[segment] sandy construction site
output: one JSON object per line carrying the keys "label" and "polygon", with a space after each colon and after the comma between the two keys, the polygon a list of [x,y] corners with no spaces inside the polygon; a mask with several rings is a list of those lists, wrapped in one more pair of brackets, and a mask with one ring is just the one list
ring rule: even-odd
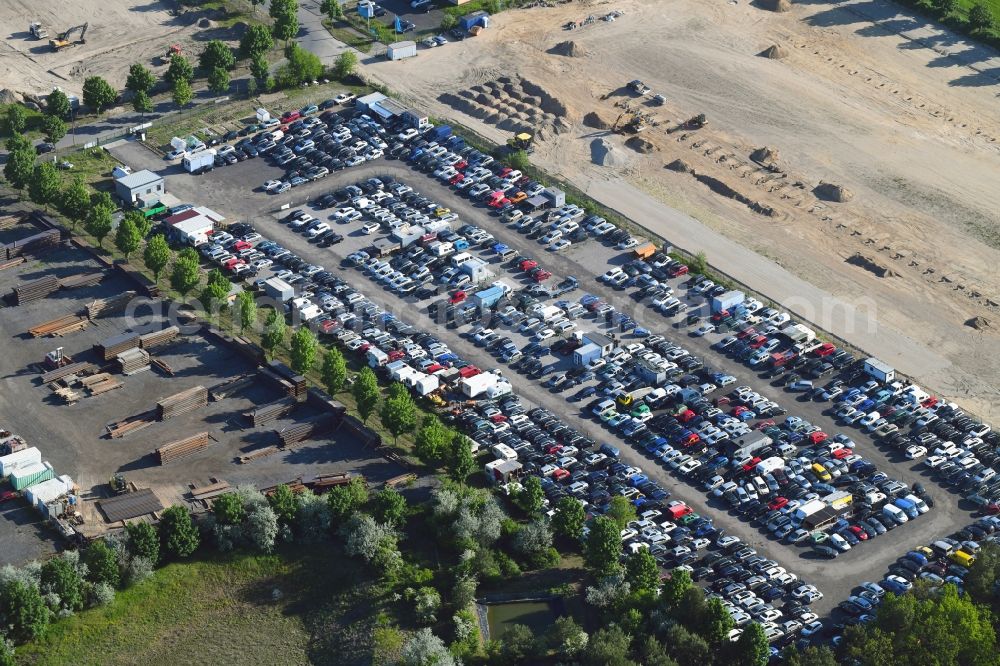
{"label": "sandy construction site", "polygon": [[[212,39],[233,40],[240,27],[219,27],[213,19],[222,18],[215,11],[177,11],[178,4],[167,0],[74,0],[4,0],[0,5],[0,28],[4,36],[0,58],[0,88],[23,94],[46,95],[56,86],[79,95],[84,81],[89,76],[100,75],[120,89],[124,84],[130,65],[139,61],[160,75],[167,67],[161,59],[171,45],[178,44],[186,55],[195,55],[201,51],[205,42]],[[70,46],[53,53],[47,39],[37,40],[29,33],[29,24],[39,21],[51,39],[73,27],[87,25],[84,43]]]}
{"label": "sandy construction site", "polygon": [[[520,128],[534,130],[539,139],[534,161],[586,190],[595,182],[621,178],[848,302],[862,295],[875,299],[878,320],[944,357],[946,363],[920,378],[987,418],[1000,415],[1000,277],[994,269],[1000,259],[1000,188],[996,187],[1000,136],[996,80],[856,14],[849,4],[805,3],[777,13],[737,0],[582,2],[503,13],[479,37],[427,51],[406,62],[370,62],[366,71],[438,117],[453,118],[500,142]],[[635,136],[612,131],[637,117],[648,127]],[[615,21],[596,20],[568,30],[566,24],[621,11]],[[682,128],[682,122],[704,113],[708,124],[700,129]],[[638,78],[653,90],[639,97],[625,86]],[[662,106],[651,98],[658,93],[666,97]]]}

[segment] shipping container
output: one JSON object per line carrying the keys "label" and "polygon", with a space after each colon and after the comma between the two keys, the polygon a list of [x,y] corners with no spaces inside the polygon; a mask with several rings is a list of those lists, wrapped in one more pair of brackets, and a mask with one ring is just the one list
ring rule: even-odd
{"label": "shipping container", "polygon": [[481,309],[488,309],[493,307],[505,296],[505,291],[502,286],[492,286],[488,288],[474,293],[472,297],[472,302]]}
{"label": "shipping container", "polygon": [[412,41],[401,41],[387,45],[386,55],[388,59],[394,61],[400,60],[416,56],[417,52],[416,42]]}
{"label": "shipping container", "polygon": [[651,242],[647,242],[636,247],[633,250],[635,257],[639,259],[645,259],[656,253],[656,248],[655,244]]}
{"label": "shipping container", "polygon": [[574,365],[581,366],[589,365],[593,361],[602,357],[603,351],[601,347],[593,343],[589,343],[573,351],[573,359]]}
{"label": "shipping container", "polygon": [[40,462],[16,468],[10,475],[11,486],[16,490],[20,491],[41,482],[49,480],[55,476],[52,466],[47,462]]}
{"label": "shipping container", "polygon": [[215,149],[207,149],[187,155],[183,158],[182,163],[185,170],[190,173],[202,168],[206,168],[210,169],[214,167],[214,162],[216,154]]}
{"label": "shipping container", "polygon": [[746,300],[744,292],[737,290],[731,290],[712,298],[711,301],[711,313],[717,313],[727,310],[731,310]]}
{"label": "shipping container", "polygon": [[74,485],[72,478],[67,475],[62,476],[38,483],[28,488],[25,492],[25,497],[30,504],[45,513],[45,506],[49,503],[72,492]]}
{"label": "shipping container", "polygon": [[41,454],[39,449],[32,447],[0,457],[0,477],[5,477],[10,476],[15,469],[28,465],[37,464],[41,462]]}
{"label": "shipping container", "polygon": [[294,297],[294,291],[293,287],[283,280],[279,278],[271,278],[264,281],[263,286],[263,290],[266,296],[275,300],[283,303]]}
{"label": "shipping container", "polygon": [[865,373],[880,382],[885,383],[891,382],[895,377],[895,372],[893,367],[873,357],[864,360],[864,369]]}

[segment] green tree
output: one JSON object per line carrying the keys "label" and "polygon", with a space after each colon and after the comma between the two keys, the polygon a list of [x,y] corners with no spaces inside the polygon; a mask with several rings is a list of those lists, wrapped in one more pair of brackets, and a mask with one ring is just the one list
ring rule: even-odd
{"label": "green tree", "polygon": [[305,374],[311,370],[315,364],[318,351],[318,343],[312,331],[307,326],[302,326],[292,335],[291,342],[291,366],[294,371],[300,374]]}
{"label": "green tree", "polygon": [[251,59],[259,56],[263,56],[273,48],[274,44],[270,30],[265,26],[261,24],[256,24],[249,27],[240,40],[239,49],[239,54],[241,59]]}
{"label": "green tree", "polygon": [[42,636],[48,627],[50,616],[50,612],[46,606],[38,589],[15,578],[5,583],[0,590],[0,612],[5,626],[9,628],[9,634],[12,639],[18,642],[26,642]]}
{"label": "green tree", "polygon": [[21,104],[13,103],[8,106],[5,121],[7,133],[12,136],[22,134],[26,128],[27,116],[25,108]]}
{"label": "green tree", "polygon": [[685,570],[675,568],[670,571],[668,577],[664,580],[659,599],[661,606],[669,613],[671,613],[680,606],[686,592],[694,587],[694,584],[689,573]]}
{"label": "green tree", "polygon": [[268,315],[261,341],[261,345],[269,357],[273,357],[274,352],[285,339],[287,327],[284,315],[276,310],[271,310]]}
{"label": "green tree", "polygon": [[415,440],[415,453],[424,464],[434,466],[444,460],[447,454],[449,446],[453,438],[454,434],[452,430],[444,425],[436,415],[426,415],[422,421]]}
{"label": "green tree", "polygon": [[156,234],[150,238],[146,245],[143,256],[144,264],[154,273],[154,278],[158,281],[161,273],[171,259],[172,252],[165,238],[162,234]]}
{"label": "green tree", "polygon": [[988,5],[982,2],[978,2],[969,9],[969,24],[974,32],[983,33],[993,30],[995,23],[995,19],[991,9]]}
{"label": "green tree", "polygon": [[540,480],[537,476],[529,475],[521,483],[521,490],[514,496],[514,501],[523,511],[529,515],[534,515],[539,513],[542,509],[545,496],[541,484]]}
{"label": "green tree", "polygon": [[230,85],[230,77],[229,73],[225,68],[217,67],[211,70],[208,77],[208,82],[209,90],[218,95],[222,95],[228,92]]}
{"label": "green tree", "polygon": [[83,608],[84,599],[83,594],[83,580],[77,567],[64,556],[50,558],[42,565],[40,577],[40,589],[45,594],[51,593],[57,595],[60,601],[60,608],[71,611],[79,610]]}
{"label": "green tree", "polygon": [[647,549],[642,548],[627,556],[625,563],[626,580],[630,585],[633,592],[653,598],[659,586],[659,568],[657,562]]}
{"label": "green tree", "polygon": [[90,195],[90,206],[93,207],[103,206],[108,208],[113,211],[115,210],[116,206],[114,201],[110,194],[106,191],[93,191]]}
{"label": "green tree", "polygon": [[587,648],[581,655],[581,661],[586,666],[630,666],[635,663],[628,658],[632,639],[619,625],[611,624],[610,626],[601,628],[592,635],[588,643]]}
{"label": "green tree", "polygon": [[160,549],[160,541],[157,528],[147,522],[127,523],[125,527],[128,538],[128,549],[133,556],[142,558],[154,564],[159,561]]}
{"label": "green tree", "polygon": [[216,307],[223,308],[227,307],[229,291],[233,288],[230,282],[219,268],[214,268],[209,272],[206,286],[203,290],[200,299],[205,309],[211,311]]}
{"label": "green tree", "polygon": [[635,507],[629,500],[621,496],[617,495],[611,499],[607,510],[604,515],[610,518],[618,525],[619,529],[624,529],[628,523],[637,519]]}
{"label": "green tree", "polygon": [[66,93],[59,89],[55,89],[46,97],[46,114],[61,119],[65,119],[70,115],[71,109],[71,103]]}
{"label": "green tree", "polygon": [[102,110],[111,105],[117,100],[117,93],[106,80],[98,76],[93,76],[86,78],[83,87],[83,100],[86,105],[94,109],[96,113],[101,113]]}
{"label": "green tree", "polygon": [[333,76],[338,80],[342,81],[355,72],[358,62],[356,54],[352,51],[344,50],[336,59],[333,68]]}
{"label": "green tree", "polygon": [[238,318],[241,330],[246,330],[250,329],[255,325],[257,318],[257,305],[253,293],[247,290],[243,290],[238,293],[236,299]]}
{"label": "green tree", "polygon": [[751,622],[743,628],[743,632],[733,647],[736,658],[741,666],[766,666],[770,658],[770,649],[768,639],[761,625],[756,622]]}
{"label": "green tree", "polygon": [[113,225],[112,214],[112,209],[104,205],[99,205],[91,208],[84,223],[84,227],[85,231],[97,239],[99,246],[103,248],[103,241],[112,230]]}
{"label": "green tree", "polygon": [[236,492],[229,492],[219,495],[215,500],[213,506],[213,512],[217,523],[224,525],[236,525],[241,524],[245,516],[245,511],[242,499]]}
{"label": "green tree", "polygon": [[446,32],[453,29],[457,26],[458,22],[456,17],[450,14],[445,14],[442,18],[440,26],[442,32]]}
{"label": "green tree", "polygon": [[186,558],[196,551],[200,543],[200,537],[198,529],[194,524],[190,514],[186,507],[179,505],[174,505],[163,511],[159,525],[159,529],[161,540],[161,551],[167,558]]}
{"label": "green tree", "polygon": [[606,576],[612,574],[619,568],[619,560],[622,550],[622,543],[620,529],[613,520],[605,516],[599,516],[592,523],[587,539],[584,553],[587,566],[596,571],[599,576]]}
{"label": "green tree", "polygon": [[516,169],[523,171],[528,168],[530,168],[530,162],[526,151],[522,150],[518,150],[509,154],[506,159],[510,166]]}
{"label": "green tree", "polygon": [[120,583],[120,575],[116,553],[102,539],[92,543],[85,551],[83,559],[88,568],[88,576],[94,584],[104,583],[114,588],[118,587]]}
{"label": "green tree", "polygon": [[277,516],[281,525],[289,528],[294,525],[298,509],[298,501],[295,495],[289,487],[285,484],[279,484],[271,495],[267,497],[268,503]]}
{"label": "green tree", "polygon": [[358,374],[352,387],[352,393],[355,399],[358,411],[364,423],[367,423],[368,419],[375,410],[379,402],[380,394],[376,376],[370,368],[365,367]]}
{"label": "green tree", "polygon": [[13,642],[8,639],[5,632],[0,632],[0,666],[17,666],[17,662]]}
{"label": "green tree", "polygon": [[180,253],[174,262],[170,280],[172,288],[179,292],[182,297],[186,297],[189,292],[197,286],[200,280],[199,262],[196,254],[189,253],[185,250]]}
{"label": "green tree", "polygon": [[589,640],[588,634],[574,621],[573,616],[565,615],[556,619],[545,633],[545,641],[550,649],[554,651],[559,657],[571,659],[579,655],[587,647]]}
{"label": "green tree", "polygon": [[347,371],[346,362],[343,355],[339,349],[335,347],[331,347],[326,352],[321,370],[321,377],[324,387],[330,395],[335,395],[343,390],[346,383],[347,375]]}
{"label": "green tree", "polygon": [[152,112],[153,108],[153,103],[148,93],[144,91],[140,91],[134,94],[132,101],[133,110],[141,114]]}
{"label": "green tree", "polygon": [[297,0],[272,0],[270,7],[270,16],[275,19],[272,28],[272,33],[276,39],[288,42],[298,34],[299,28],[297,13]]}
{"label": "green tree", "polygon": [[12,186],[18,189],[22,189],[31,182],[34,170],[35,156],[35,151],[32,149],[18,149],[9,153],[6,164],[4,166],[4,176]]}
{"label": "green tree", "polygon": [[55,166],[50,162],[44,162],[34,168],[33,175],[29,187],[29,195],[32,201],[47,208],[50,203],[56,203],[60,194],[61,182],[60,176]]}
{"label": "green tree", "polygon": [[249,0],[251,5],[252,5],[255,16],[256,14],[258,5],[264,4],[265,0]]}
{"label": "green tree", "polygon": [[287,50],[287,63],[279,68],[277,77],[281,85],[288,87],[320,78],[323,73],[323,66],[321,60],[314,54],[293,43]]}
{"label": "green tree", "polygon": [[126,89],[136,94],[143,93],[149,93],[155,83],[155,77],[150,70],[140,63],[134,63],[130,67],[125,86]]}
{"label": "green tree", "polygon": [[368,502],[368,492],[364,482],[361,478],[355,477],[349,483],[334,487],[327,495],[327,502],[332,523],[338,525],[346,522],[349,517]]}
{"label": "green tree", "polygon": [[407,512],[407,503],[403,495],[393,488],[385,488],[375,495],[372,500],[372,512],[377,522],[390,524],[397,528],[401,528],[405,521]]}
{"label": "green tree", "polygon": [[800,652],[796,648],[794,644],[782,651],[781,658],[783,666],[837,666],[837,661],[831,649],[825,645],[812,645]]}
{"label": "green tree", "polygon": [[556,505],[556,512],[552,520],[554,533],[559,537],[572,542],[578,544],[583,534],[583,529],[586,518],[586,512],[581,502],[574,497],[567,496],[560,499]]}
{"label": "green tree", "polygon": [[67,134],[67,128],[66,124],[60,117],[53,115],[47,115],[42,118],[41,127],[42,131],[48,141],[55,144]]}
{"label": "green tree", "polygon": [[522,624],[510,624],[506,629],[497,654],[493,662],[512,666],[518,664],[524,663],[538,652],[533,633],[528,627]]}
{"label": "green tree", "polygon": [[170,64],[164,78],[170,83],[172,87],[176,87],[177,82],[183,80],[189,83],[194,79],[194,71],[192,66],[185,56],[177,55],[173,55],[170,60]]}
{"label": "green tree", "polygon": [[503,4],[502,0],[487,0],[485,8],[489,14],[496,14],[500,13],[503,9]]}
{"label": "green tree", "polygon": [[221,68],[228,71],[235,65],[235,57],[230,47],[220,40],[212,40],[207,43],[205,48],[199,56],[199,66],[203,71],[210,72],[214,69]]}
{"label": "green tree", "polygon": [[693,259],[689,266],[692,272],[704,275],[707,271],[707,258],[705,252],[698,252]]}
{"label": "green tree", "polygon": [[255,79],[262,82],[268,79],[270,72],[270,68],[268,63],[264,54],[257,54],[252,57],[250,65],[250,72]]}
{"label": "green tree", "polygon": [[[679,664],[705,664],[710,663],[711,649],[704,639],[690,631],[682,625],[674,624],[668,628],[665,633],[663,643],[667,648],[671,655]],[[732,661],[723,661],[727,665],[736,663]]]}
{"label": "green tree", "polygon": [[935,9],[937,9],[942,18],[946,18],[952,15],[958,10],[959,6],[958,0],[932,0],[932,3]]}
{"label": "green tree", "polygon": [[189,82],[183,79],[179,79],[173,83],[172,92],[172,99],[176,106],[182,108],[191,102],[194,97],[194,93]]}
{"label": "green tree", "polygon": [[417,412],[416,405],[412,397],[405,388],[400,385],[403,389],[395,395],[390,395],[384,400],[380,413],[380,420],[393,436],[395,441],[398,441],[398,437],[403,434],[414,430],[417,424]]}
{"label": "green tree", "polygon": [[993,589],[1000,576],[1000,545],[988,542],[983,544],[980,552],[976,555],[976,559],[969,571],[964,581],[964,589],[976,600],[983,603],[988,603],[994,598]]}
{"label": "green tree", "polygon": [[470,440],[464,435],[460,433],[456,433],[452,438],[450,452],[447,463],[447,469],[449,478],[458,483],[464,484],[475,468],[475,459],[472,452],[472,446]]}
{"label": "green tree", "polygon": [[719,598],[714,597],[706,599],[704,617],[696,631],[711,645],[720,645],[726,638],[735,625],[731,616]]}
{"label": "green tree", "polygon": [[126,262],[128,261],[132,253],[136,251],[140,246],[142,241],[139,230],[134,221],[130,216],[126,215],[119,223],[116,232],[114,242],[117,249],[125,255]]}
{"label": "green tree", "polygon": [[340,20],[343,18],[343,10],[339,0],[322,0],[320,7],[320,11],[327,15],[327,16],[332,23]]}
{"label": "green tree", "polygon": [[88,189],[81,177],[75,177],[65,186],[60,195],[59,200],[59,208],[75,225],[81,221],[87,215],[87,210],[90,206],[90,197]]}
{"label": "green tree", "polygon": [[677,662],[669,656],[664,646],[653,636],[645,636],[637,649],[637,655],[639,662],[644,666],[678,666]]}

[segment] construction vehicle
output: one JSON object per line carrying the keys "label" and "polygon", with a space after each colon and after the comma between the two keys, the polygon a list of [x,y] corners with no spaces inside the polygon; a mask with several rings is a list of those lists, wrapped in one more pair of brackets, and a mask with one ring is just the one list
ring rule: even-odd
{"label": "construction vehicle", "polygon": [[114,494],[118,495],[127,494],[130,490],[128,482],[125,476],[120,473],[115,473],[109,480],[109,485]]}
{"label": "construction vehicle", "polygon": [[[85,23],[81,25],[72,27],[60,34],[55,38],[49,40],[49,45],[52,50],[57,51],[73,45],[86,43],[85,35],[90,23]],[[70,38],[75,32],[79,32],[79,37],[74,40]]]}
{"label": "construction vehicle", "polygon": [[530,134],[522,132],[507,140],[507,147],[512,151],[523,150],[530,154],[533,152],[533,136]]}
{"label": "construction vehicle", "polygon": [[676,126],[667,130],[667,134],[682,130],[693,130],[700,129],[707,125],[707,119],[705,114],[699,114]]}
{"label": "construction vehicle", "polygon": [[628,83],[628,88],[635,93],[639,95],[644,95],[648,94],[651,90],[651,88],[645,85],[642,81],[638,80],[633,80]]}
{"label": "construction vehicle", "polygon": [[177,55],[178,56],[182,55],[182,47],[178,44],[174,44],[169,46],[165,53],[159,57],[159,64],[168,64],[173,56]]}
{"label": "construction vehicle", "polygon": [[71,364],[73,361],[71,357],[63,354],[63,348],[61,347],[47,353],[44,360],[44,366],[50,370],[59,368]]}
{"label": "construction vehicle", "polygon": [[40,22],[36,21],[29,24],[29,31],[33,38],[37,40],[47,39],[49,36],[47,31]]}

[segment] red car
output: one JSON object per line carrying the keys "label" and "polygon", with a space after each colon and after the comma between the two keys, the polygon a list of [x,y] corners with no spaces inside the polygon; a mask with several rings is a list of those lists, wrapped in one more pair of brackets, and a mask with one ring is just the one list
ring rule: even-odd
{"label": "red car", "polygon": [[749,344],[749,347],[753,349],[760,349],[763,345],[767,343],[768,339],[766,336],[760,335],[752,340]]}
{"label": "red car", "polygon": [[532,274],[534,280],[539,283],[549,279],[552,275],[551,273],[545,270],[538,270]]}
{"label": "red car", "polygon": [[813,445],[818,444],[824,441],[828,438],[827,434],[821,431],[816,431],[809,434],[809,440]]}
{"label": "red car", "polygon": [[457,304],[462,302],[467,299],[467,294],[464,290],[459,290],[454,292],[449,299],[449,304]]}
{"label": "red car", "polygon": [[864,541],[868,540],[868,535],[861,527],[856,525],[853,525],[848,528],[850,532],[856,536],[860,541]]}
{"label": "red car", "polygon": [[750,411],[747,407],[743,406],[735,406],[731,411],[732,416],[739,417],[743,413]]}
{"label": "red car", "polygon": [[501,178],[505,178],[508,174],[512,172],[514,170],[510,167],[505,167],[501,169],[501,170],[497,175]]}
{"label": "red car", "polygon": [[557,453],[563,449],[563,446],[559,444],[554,444],[547,446],[544,450],[546,454],[553,454]]}
{"label": "red car", "polygon": [[556,482],[561,481],[570,477],[570,474],[567,470],[559,468],[553,472],[552,477]]}
{"label": "red car", "polygon": [[669,271],[670,277],[674,278],[685,275],[689,272],[688,266],[684,265],[679,266],[675,267]]}
{"label": "red car", "polygon": [[454,165],[453,166],[454,168],[459,171],[464,171],[468,166],[468,162],[464,160],[461,160]]}
{"label": "red car", "polygon": [[828,343],[824,343],[814,351],[815,355],[819,357],[825,357],[830,355],[834,353],[837,349],[832,343],[826,342]]}
{"label": "red car", "polygon": [[781,509],[786,506],[789,502],[787,498],[779,496],[775,498],[768,503],[768,508],[773,511]]}
{"label": "red car", "polygon": [[519,267],[521,270],[526,272],[531,270],[537,267],[538,265],[536,261],[529,259],[527,259],[520,262]]}
{"label": "red car", "polygon": [[738,332],[735,337],[741,340],[748,338],[751,336],[756,335],[756,331],[752,326]]}
{"label": "red car", "polygon": [[15,491],[6,490],[1,492],[0,493],[0,502],[6,502],[10,500],[17,499],[18,495]]}
{"label": "red car", "polygon": [[449,185],[455,185],[460,182],[464,180],[465,178],[464,174],[459,173],[452,176],[449,180]]}
{"label": "red car", "polygon": [[499,197],[491,199],[488,203],[489,207],[498,209],[511,203],[509,199],[504,196]]}
{"label": "red car", "polygon": [[688,409],[677,415],[677,419],[682,423],[687,423],[696,418],[697,414],[693,411]]}
{"label": "red car", "polygon": [[761,457],[753,457],[750,461],[742,466],[742,469],[746,472],[753,470],[761,461]]}
{"label": "red car", "polygon": [[766,428],[775,426],[775,421],[769,419],[760,422],[754,427],[759,430]]}
{"label": "red car", "polygon": [[298,111],[286,111],[281,117],[281,123],[289,123],[295,121],[301,117],[301,113]]}
{"label": "red car", "polygon": [[834,451],[832,455],[836,459],[842,459],[847,457],[853,454],[853,450],[845,447],[845,448]]}

